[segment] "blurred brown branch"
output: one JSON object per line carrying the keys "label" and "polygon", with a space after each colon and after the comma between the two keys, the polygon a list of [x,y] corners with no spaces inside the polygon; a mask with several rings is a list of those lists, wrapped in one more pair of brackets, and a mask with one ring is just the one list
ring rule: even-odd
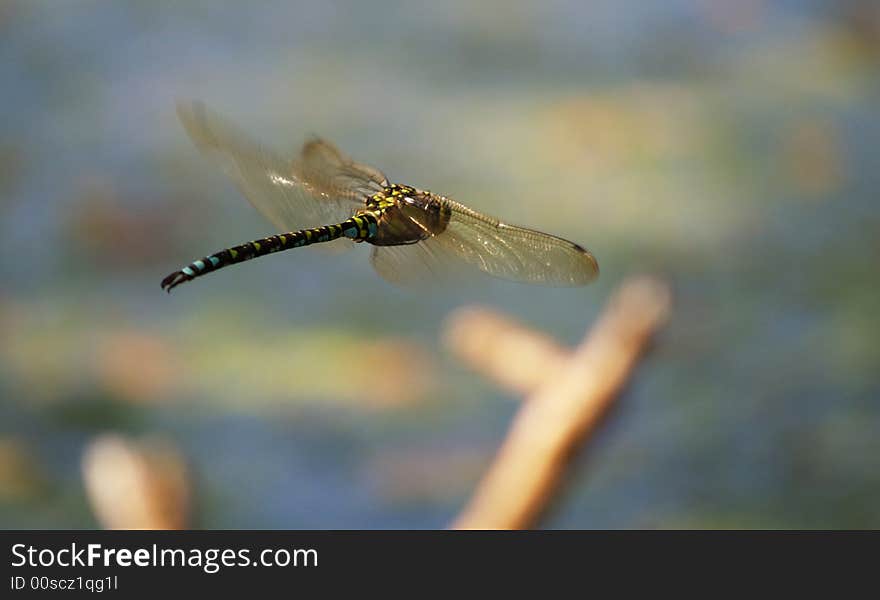
{"label": "blurred brown branch", "polygon": [[555,379],[556,374],[564,367],[570,351],[545,334],[533,330],[493,310],[479,307],[468,307],[455,312],[447,325],[445,339],[446,343],[462,361],[506,389],[524,395],[532,392],[545,381]]}
{"label": "blurred brown branch", "polygon": [[182,529],[188,526],[191,493],[191,488],[186,466],[180,454],[170,442],[157,440],[136,440],[113,434],[105,434],[94,439],[85,450],[82,463],[83,476],[88,498],[98,520],[105,529]]}
{"label": "blurred brown branch", "polygon": [[486,309],[465,309],[452,316],[448,329],[447,340],[453,352],[476,369],[511,390],[532,393],[518,413],[493,463],[481,481],[473,497],[451,526],[460,529],[514,529],[534,526],[561,484],[570,456],[592,433],[624,386],[651,337],[665,322],[670,311],[671,297],[667,284],[651,278],[641,277],[626,281],[614,294],[583,342],[573,352],[566,352],[553,341]]}

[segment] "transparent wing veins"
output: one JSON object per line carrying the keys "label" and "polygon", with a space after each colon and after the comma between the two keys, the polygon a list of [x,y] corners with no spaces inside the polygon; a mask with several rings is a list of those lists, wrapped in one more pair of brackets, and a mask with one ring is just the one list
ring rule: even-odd
{"label": "transparent wing veins", "polygon": [[386,178],[377,170],[354,162],[328,142],[316,138],[306,142],[299,156],[293,160],[286,160],[250,137],[233,124],[209,110],[200,102],[178,104],[178,114],[189,136],[201,152],[217,161],[253,206],[277,228],[283,232],[340,222],[362,208],[364,195],[381,189],[381,183]]}
{"label": "transparent wing veins", "polygon": [[587,284],[598,276],[598,265],[592,254],[582,247],[567,240],[537,231],[504,223],[448,199],[444,201],[451,210],[451,218],[444,232],[413,245],[375,248],[372,258],[373,266],[382,277],[394,283],[406,284],[456,274],[456,262],[463,263],[493,276],[509,280],[555,286],[575,286]]}

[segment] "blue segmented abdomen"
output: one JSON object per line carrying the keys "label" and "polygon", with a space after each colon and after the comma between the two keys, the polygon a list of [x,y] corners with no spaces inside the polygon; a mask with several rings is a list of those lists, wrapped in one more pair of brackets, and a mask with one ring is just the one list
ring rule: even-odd
{"label": "blue segmented abdomen", "polygon": [[219,252],[194,261],[189,265],[165,278],[162,282],[162,287],[168,291],[177,285],[218,269],[279,251],[333,240],[343,237],[358,240],[368,240],[377,234],[378,226],[378,218],[371,213],[363,213],[338,224],[328,225],[271,236],[229,248]]}

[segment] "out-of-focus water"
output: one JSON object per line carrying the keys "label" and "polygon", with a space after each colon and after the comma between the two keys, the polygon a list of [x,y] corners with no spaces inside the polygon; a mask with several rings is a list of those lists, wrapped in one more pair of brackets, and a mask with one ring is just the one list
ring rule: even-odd
{"label": "out-of-focus water", "polygon": [[[164,2],[6,2],[0,10],[0,282],[0,527],[93,527],[81,482],[80,459],[86,442],[104,431],[162,435],[180,448],[196,473],[199,527],[441,527],[455,515],[503,436],[517,403],[450,359],[438,341],[445,315],[462,304],[488,303],[568,343],[576,343],[615,285],[630,274],[653,271],[669,278],[676,292],[675,316],[602,432],[578,463],[569,495],[545,525],[556,527],[880,527],[880,387],[878,143],[880,139],[880,13],[868,2],[500,2],[405,3],[385,2],[265,3],[216,7]],[[173,112],[179,98],[200,98],[279,148],[293,150],[308,134],[319,133],[400,182],[428,188],[509,220],[570,238],[592,249],[603,269],[599,282],[583,289],[548,289],[487,280],[465,287],[415,292],[395,289],[371,272],[364,247],[335,255],[309,250],[282,253],[207,277],[164,295],[160,278],[199,256],[273,231],[188,141]]]}

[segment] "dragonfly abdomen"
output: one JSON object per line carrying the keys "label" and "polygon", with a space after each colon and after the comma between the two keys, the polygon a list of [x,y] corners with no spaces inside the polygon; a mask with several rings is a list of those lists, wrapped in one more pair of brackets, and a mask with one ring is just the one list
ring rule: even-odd
{"label": "dragonfly abdomen", "polygon": [[346,237],[357,240],[367,240],[376,235],[378,224],[376,216],[369,212],[365,212],[340,223],[312,228],[270,236],[225,249],[221,251],[194,261],[187,266],[163,279],[161,286],[168,291],[180,284],[230,265],[243,262],[280,251],[335,240],[342,237]]}

